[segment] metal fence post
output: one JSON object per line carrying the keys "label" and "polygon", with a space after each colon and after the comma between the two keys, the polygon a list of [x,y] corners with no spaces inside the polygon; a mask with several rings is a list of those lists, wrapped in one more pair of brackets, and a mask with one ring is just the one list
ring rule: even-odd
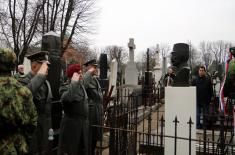
{"label": "metal fence post", "polygon": [[207,128],[206,130],[207,126],[206,120],[205,116],[207,115],[203,114],[203,153],[206,154],[206,141],[207,137],[206,133],[207,131],[206,132]]}
{"label": "metal fence post", "polygon": [[190,116],[189,122],[186,123],[189,124],[189,155],[191,155],[191,139],[192,141],[191,137],[192,125],[193,123],[191,118]]}
{"label": "metal fence post", "polygon": [[221,154],[224,154],[225,144],[224,129],[224,118],[225,120],[224,115],[222,112],[220,115],[220,144]]}
{"label": "metal fence post", "polygon": [[174,155],[178,154],[177,153],[177,124],[180,122],[177,120],[177,116],[176,116],[174,121],[173,121],[175,125],[175,131],[174,144],[175,145],[174,148]]}
{"label": "metal fence post", "polygon": [[161,123],[161,127],[160,140],[160,146],[163,147],[163,129],[164,121],[163,114],[160,121]]}

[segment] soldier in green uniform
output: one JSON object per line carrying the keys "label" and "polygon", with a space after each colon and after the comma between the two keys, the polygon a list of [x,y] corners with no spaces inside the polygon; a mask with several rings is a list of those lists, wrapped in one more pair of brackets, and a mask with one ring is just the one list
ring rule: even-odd
{"label": "soldier in green uniform", "polygon": [[11,76],[11,72],[14,68],[16,62],[16,58],[15,54],[11,50],[7,49],[0,48],[0,155],[23,155],[28,153],[28,140],[30,135],[36,127],[36,122],[37,116],[36,109],[33,103],[33,99],[32,95],[30,91],[27,87],[22,86],[15,78]]}
{"label": "soldier in green uniform", "polygon": [[59,155],[77,155],[79,154],[84,155],[88,155],[88,149],[89,151],[88,142],[89,131],[88,116],[89,116],[88,111],[88,98],[85,89],[88,84],[91,80],[95,70],[96,69],[92,68],[88,71],[86,78],[84,80],[81,72],[81,68],[79,64],[73,64],[68,67],[67,72],[67,76],[69,80],[67,85],[63,85],[60,89],[60,94],[62,94],[61,99],[63,106],[64,113],[65,115],[61,122],[60,130],[59,147]]}
{"label": "soldier in green uniform", "polygon": [[31,91],[33,95],[33,101],[36,107],[38,115],[37,123],[37,127],[33,137],[30,153],[31,151],[31,154],[45,154],[48,148],[48,132],[51,127],[51,101],[52,97],[51,88],[49,83],[46,79],[48,72],[48,65],[50,64],[48,60],[48,52],[44,51],[38,51],[33,53],[27,57],[31,62],[31,71],[23,78],[19,80],[22,84],[26,85]]}
{"label": "soldier in green uniform", "polygon": [[[101,127],[96,127],[91,125],[95,125],[102,126],[103,110],[103,96],[101,88],[99,82],[96,77],[97,73],[97,63],[95,59],[94,59],[85,63],[84,66],[86,66],[88,71],[91,68],[95,68],[96,70],[96,75],[93,76],[91,81],[88,85],[86,89],[88,97],[89,109],[89,118],[90,128],[89,135],[90,155],[95,155],[95,150],[97,141],[102,140],[102,135],[103,135]],[[85,79],[89,74],[89,72],[86,72],[84,76]]]}

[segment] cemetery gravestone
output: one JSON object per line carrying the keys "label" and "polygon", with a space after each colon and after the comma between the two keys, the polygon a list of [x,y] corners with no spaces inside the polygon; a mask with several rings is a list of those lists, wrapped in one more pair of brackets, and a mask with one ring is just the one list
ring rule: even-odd
{"label": "cemetery gravestone", "polygon": [[127,66],[125,72],[125,84],[130,85],[137,85],[138,83],[138,73],[135,62],[134,61],[134,50],[136,47],[134,43],[134,39],[132,38],[130,38],[129,41],[128,45],[129,51],[129,60],[127,64]]}

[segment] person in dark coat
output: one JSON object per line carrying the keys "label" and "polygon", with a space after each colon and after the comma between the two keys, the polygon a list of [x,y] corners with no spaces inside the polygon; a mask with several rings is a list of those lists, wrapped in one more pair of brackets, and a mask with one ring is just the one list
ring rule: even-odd
{"label": "person in dark coat", "polygon": [[85,92],[86,87],[91,80],[93,74],[95,70],[94,68],[90,68],[85,79],[84,80],[81,72],[81,68],[79,64],[73,64],[68,67],[67,72],[68,84],[61,86],[60,91],[62,104],[64,112],[64,117],[61,122],[60,130],[59,143],[59,155],[88,155],[88,151],[89,149],[88,145],[89,127],[88,118],[89,114],[88,105],[88,99],[86,91]]}
{"label": "person in dark coat", "polygon": [[[102,140],[103,132],[101,127],[96,127],[92,125],[95,125],[102,126],[103,110],[103,96],[101,88],[99,82],[96,77],[95,74],[92,78],[92,80],[89,84],[86,90],[87,91],[89,107],[89,118],[90,128],[89,135],[90,155],[95,155],[95,152],[96,144],[98,140]],[[84,66],[86,66],[88,71],[90,68],[94,68],[97,69],[97,65],[98,65],[95,59],[94,59],[85,63]],[[89,75],[89,72],[86,72],[84,76],[85,77]],[[96,69],[96,73],[97,75],[97,71]]]}
{"label": "person in dark coat", "polygon": [[52,95],[51,88],[49,83],[46,79],[48,72],[49,67],[47,66],[50,64],[48,60],[48,52],[44,51],[36,51],[26,57],[31,61],[31,71],[27,74],[26,74],[24,78],[18,79],[22,84],[28,87],[31,91],[33,95],[33,101],[36,107],[37,112],[38,116],[37,123],[37,127],[35,132],[33,136],[32,143],[30,147],[30,154],[45,154],[48,149],[48,132],[51,127],[51,105]]}
{"label": "person in dark coat", "polygon": [[[203,114],[203,120],[206,122],[203,122],[205,126],[207,126],[208,120],[208,116],[206,116],[207,115],[209,114],[209,105],[211,101],[211,99],[213,95],[213,89],[212,84],[210,79],[206,77],[206,70],[204,66],[201,66],[198,71],[198,75],[192,82],[192,86],[196,86],[197,102],[197,128],[202,128],[200,121],[200,117],[202,113]],[[204,116],[205,115],[205,117]]]}

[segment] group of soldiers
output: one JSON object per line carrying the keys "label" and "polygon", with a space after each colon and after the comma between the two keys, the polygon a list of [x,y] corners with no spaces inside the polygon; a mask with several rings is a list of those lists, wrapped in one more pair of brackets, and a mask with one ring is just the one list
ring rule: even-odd
{"label": "group of soldiers", "polygon": [[[16,61],[16,57],[14,52],[8,49],[0,48],[0,130],[0,154],[3,155],[46,154],[48,150],[48,132],[52,127],[51,120],[52,94],[50,84],[47,80],[47,77],[50,64],[48,60],[48,52],[44,51],[35,52],[27,57],[31,62],[31,71],[25,75],[18,75],[12,76],[11,72],[15,69]],[[102,103],[103,95],[98,80],[96,79],[97,71],[97,61],[94,59],[84,64],[86,71],[84,76],[82,72],[82,66],[75,64],[69,65],[67,69],[67,75],[68,79],[66,83],[61,84],[59,91],[64,114],[60,126],[58,150],[58,155],[76,155],[80,154],[85,155],[94,155],[97,141],[102,138],[102,129],[97,126],[102,125],[102,118],[103,108]]]}

